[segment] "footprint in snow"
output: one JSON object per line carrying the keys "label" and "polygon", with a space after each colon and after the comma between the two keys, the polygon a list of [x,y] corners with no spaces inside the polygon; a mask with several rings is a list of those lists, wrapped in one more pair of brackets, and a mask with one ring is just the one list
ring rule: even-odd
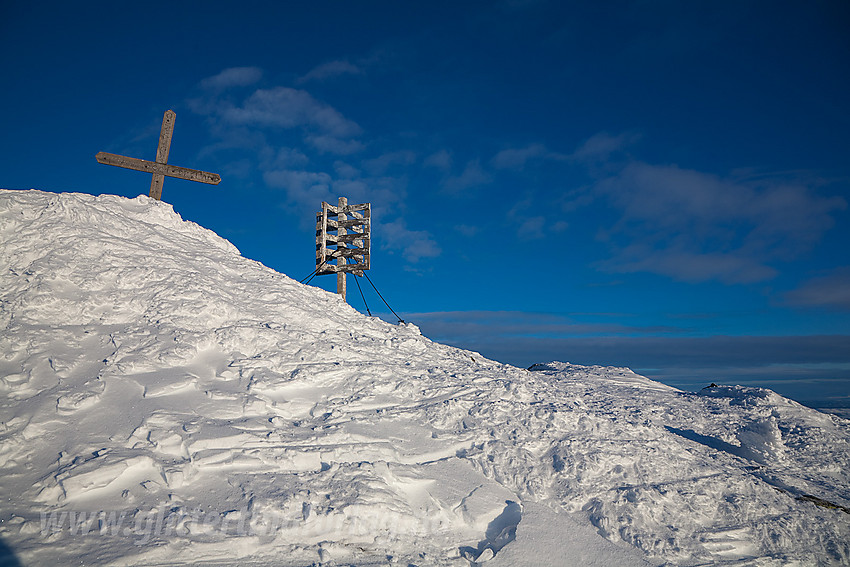
{"label": "footprint in snow", "polygon": [[466,546],[459,549],[462,557],[475,564],[483,563],[491,559],[505,546],[516,539],[516,533],[517,527],[522,517],[522,507],[516,502],[508,500],[505,507],[499,516],[489,523],[485,533],[485,539],[481,540],[476,547]]}

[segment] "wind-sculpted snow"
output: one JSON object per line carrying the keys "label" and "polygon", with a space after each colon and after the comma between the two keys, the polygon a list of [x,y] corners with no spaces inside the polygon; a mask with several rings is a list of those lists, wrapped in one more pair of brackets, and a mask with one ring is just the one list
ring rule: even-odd
{"label": "wind-sculpted snow", "polygon": [[724,385],[688,394],[618,368],[585,367],[553,362],[526,370],[499,364],[474,353],[430,342],[412,325],[393,325],[360,314],[331,294],[296,282],[244,257],[227,241],[175,214],[169,205],[148,199],[0,190],[0,353],[0,541],[25,565],[87,564],[378,565],[550,565],[847,564],[850,559],[850,422],[808,409],[767,390]]}

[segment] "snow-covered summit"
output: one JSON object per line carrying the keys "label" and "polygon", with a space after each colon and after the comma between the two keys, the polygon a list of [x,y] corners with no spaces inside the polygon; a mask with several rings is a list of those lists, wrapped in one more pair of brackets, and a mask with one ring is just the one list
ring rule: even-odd
{"label": "snow-covered summit", "polygon": [[586,367],[554,362],[521,370],[427,340],[413,325],[396,326],[358,313],[334,295],[299,283],[244,257],[227,241],[177,215],[168,204],[148,199],[0,190],[0,542],[24,565],[68,564],[413,565],[487,565],[846,564],[850,559],[850,422],[806,408],[767,390],[724,385],[689,394],[643,378],[624,368]]}

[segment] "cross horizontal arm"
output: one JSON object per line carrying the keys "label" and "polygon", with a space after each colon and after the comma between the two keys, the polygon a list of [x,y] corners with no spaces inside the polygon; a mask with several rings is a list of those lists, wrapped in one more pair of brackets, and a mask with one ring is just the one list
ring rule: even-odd
{"label": "cross horizontal arm", "polygon": [[165,164],[103,152],[99,152],[96,156],[97,161],[102,164],[110,165],[144,172],[216,185],[222,180],[218,174],[174,166],[169,164]]}

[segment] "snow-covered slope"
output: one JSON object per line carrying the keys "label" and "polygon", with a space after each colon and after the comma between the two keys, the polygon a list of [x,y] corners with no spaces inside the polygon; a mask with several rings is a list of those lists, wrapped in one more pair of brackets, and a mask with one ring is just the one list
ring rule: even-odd
{"label": "snow-covered slope", "polygon": [[0,190],[0,542],[24,565],[92,564],[375,565],[546,565],[847,564],[850,559],[850,422],[803,407],[768,390],[721,386],[687,394],[622,369],[551,363],[526,370],[499,364],[474,353],[430,342],[412,325],[396,326],[359,314],[332,294],[304,285],[244,257],[228,242],[175,214],[169,205],[148,199]]}

